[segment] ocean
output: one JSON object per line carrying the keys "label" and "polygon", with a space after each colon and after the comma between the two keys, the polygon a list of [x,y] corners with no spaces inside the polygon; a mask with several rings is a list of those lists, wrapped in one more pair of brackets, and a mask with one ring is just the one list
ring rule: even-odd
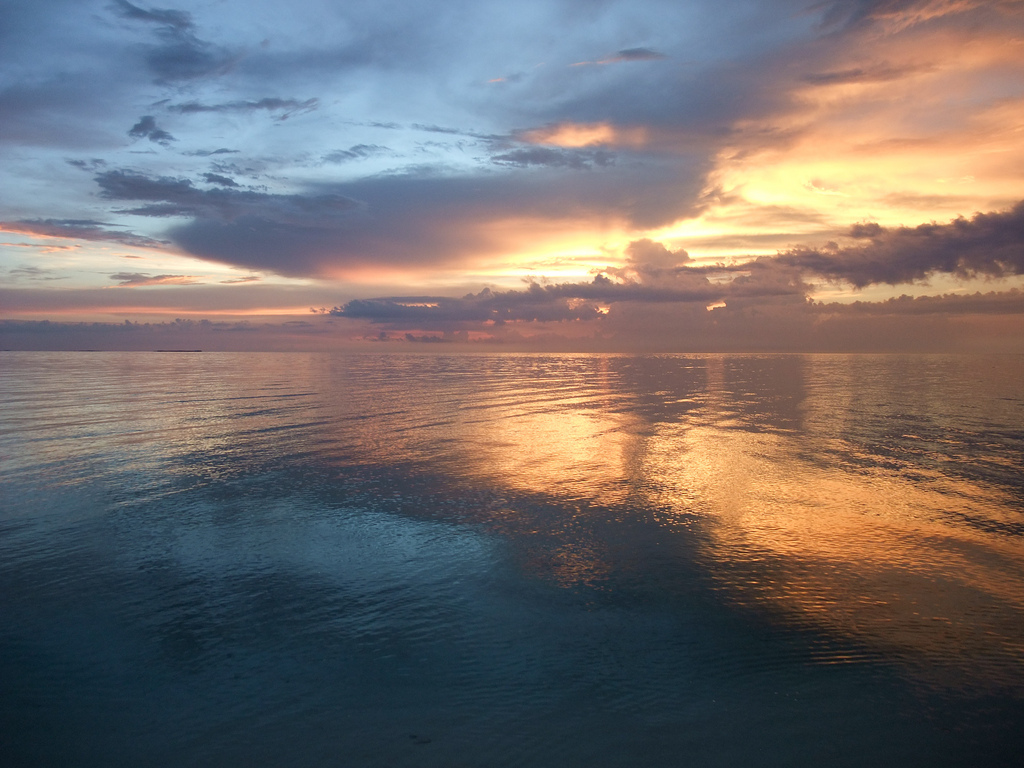
{"label": "ocean", "polygon": [[1024,749],[1024,356],[408,354],[0,352],[0,766],[587,766],[1016,766]]}

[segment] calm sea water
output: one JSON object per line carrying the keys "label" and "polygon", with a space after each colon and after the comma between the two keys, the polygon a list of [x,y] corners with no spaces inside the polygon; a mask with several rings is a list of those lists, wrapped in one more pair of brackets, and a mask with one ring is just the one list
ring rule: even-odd
{"label": "calm sea water", "polygon": [[852,766],[1017,765],[1024,743],[1024,357],[457,355],[2,353],[0,370],[0,764],[6,766]]}

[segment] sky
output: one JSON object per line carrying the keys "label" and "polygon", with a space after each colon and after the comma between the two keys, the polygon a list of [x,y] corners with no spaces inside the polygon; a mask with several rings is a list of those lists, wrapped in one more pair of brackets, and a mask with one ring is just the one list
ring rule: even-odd
{"label": "sky", "polygon": [[0,349],[442,349],[668,351],[1024,351],[1024,2],[1005,0],[693,0],[349,1],[165,0],[156,6],[121,0],[0,0]]}

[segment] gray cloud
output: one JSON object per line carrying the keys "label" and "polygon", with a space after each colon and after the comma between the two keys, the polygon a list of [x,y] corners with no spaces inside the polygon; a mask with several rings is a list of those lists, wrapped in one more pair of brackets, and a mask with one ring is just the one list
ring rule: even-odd
{"label": "gray cloud", "polygon": [[111,147],[110,133],[102,123],[117,107],[113,93],[97,88],[94,78],[87,73],[48,73],[43,76],[30,77],[7,84],[0,77],[0,142],[32,146],[52,146],[68,149],[82,148],[94,153],[100,147]]}
{"label": "gray cloud", "polygon": [[323,156],[321,161],[325,163],[342,163],[354,161],[377,155],[383,154],[390,151],[387,147],[373,144],[359,144],[351,146],[348,150],[336,150],[328,153]]}
{"label": "gray cloud", "polygon": [[128,131],[128,135],[134,138],[147,138],[152,142],[160,144],[165,147],[169,146],[171,141],[177,141],[170,133],[157,127],[154,116],[144,116]]}
{"label": "gray cloud", "polygon": [[229,188],[203,190],[186,179],[150,176],[126,170],[107,171],[95,177],[105,199],[143,203],[120,212],[155,217],[189,217],[192,221],[172,227],[167,234],[177,245],[202,258],[289,275],[317,275],[354,264],[454,264],[501,246],[492,241],[486,224],[511,216],[582,223],[615,218],[639,227],[670,222],[698,200],[700,175],[667,163],[639,170],[646,183],[637,186],[637,168],[618,171],[614,165],[593,170],[603,174],[599,184],[570,174],[548,178],[523,174],[471,174],[456,176],[430,171],[382,176],[346,183],[321,185],[304,194],[281,195]]}
{"label": "gray cloud", "polygon": [[225,154],[239,154],[241,151],[225,148],[221,148],[214,150],[199,150],[183,153],[190,156],[206,157]]}
{"label": "gray cloud", "polygon": [[139,273],[120,272],[110,275],[111,279],[117,282],[119,287],[138,287],[160,285],[195,285],[198,281],[195,276],[166,274],[160,275],[151,275]]}
{"label": "gray cloud", "polygon": [[326,194],[314,196],[282,195],[232,189],[203,190],[196,187],[187,179],[164,177],[152,177],[129,171],[118,170],[102,173],[96,176],[103,197],[112,200],[131,200],[151,203],[128,211],[133,214],[159,217],[187,215],[202,218],[213,218],[231,220],[244,216],[262,216],[279,223],[318,222],[323,216],[333,216],[356,207],[356,202],[338,195]]}
{"label": "gray cloud", "polygon": [[10,232],[16,232],[28,235],[97,241],[117,242],[127,246],[151,248],[160,248],[165,246],[166,242],[128,232],[109,228],[111,224],[90,220],[66,219],[36,219],[32,220],[8,221],[0,222],[0,229]]}
{"label": "gray cloud", "polygon": [[95,172],[101,169],[108,164],[105,160],[98,158],[93,158],[89,160],[75,159],[69,159],[65,161],[72,166],[86,171]]}
{"label": "gray cloud", "polygon": [[238,55],[223,48],[202,40],[195,35],[195,26],[190,13],[168,9],[144,9],[124,0],[113,0],[111,7],[122,18],[154,25],[159,44],[150,48],[146,56],[146,60],[158,83],[169,83],[199,79],[224,73],[230,69],[238,59]]}
{"label": "gray cloud", "polygon": [[879,302],[866,302],[860,301],[849,304],[821,304],[817,306],[820,312],[851,314],[890,315],[1024,315],[1024,293],[1016,288],[1008,291],[967,294],[952,294],[912,297],[905,295]]}
{"label": "gray cloud", "polygon": [[622,49],[615,53],[593,61],[585,61],[577,62],[571,66],[602,65],[625,62],[648,61],[664,59],[668,58],[666,55],[649,48],[641,47]]}
{"label": "gray cloud", "polygon": [[826,0],[812,7],[823,12],[821,24],[825,29],[838,27],[845,29],[872,24],[883,24],[896,30],[944,16],[960,15],[976,11],[987,12],[1003,10],[1010,12],[1019,12],[1019,2],[1014,0],[905,0]]}
{"label": "gray cloud", "polygon": [[[426,132],[461,136],[490,141],[502,139],[506,137],[494,134],[486,134],[457,128],[447,127],[429,124],[414,123],[409,126],[413,129]],[[390,125],[381,127],[393,127]]]}
{"label": "gray cloud", "polygon": [[895,299],[887,302],[846,305],[814,305],[806,299],[811,287],[803,278],[807,272],[862,287],[874,283],[908,283],[938,272],[964,277],[980,275],[999,277],[1024,273],[1024,201],[1009,211],[976,215],[971,219],[914,227],[886,228],[874,223],[859,223],[848,230],[851,237],[869,242],[843,249],[833,244],[821,249],[794,249],[778,255],[730,265],[692,265],[685,250],[674,251],[648,239],[634,241],[626,248],[630,268],[606,270],[620,279],[617,283],[600,274],[591,283],[532,285],[525,291],[486,291],[457,298],[424,296],[355,300],[332,310],[336,315],[398,327],[446,330],[519,322],[551,322],[605,320],[604,307],[623,304],[687,304],[703,308],[728,307],[732,313],[746,306],[815,306],[814,312],[889,314],[1017,314],[1024,310],[1024,302],[1017,291],[983,295]]}
{"label": "gray cloud", "polygon": [[675,267],[690,261],[689,254],[683,249],[672,251],[660,243],[645,238],[633,241],[626,247],[626,254],[631,264],[637,267],[648,268],[668,268]]}
{"label": "gray cloud", "polygon": [[263,111],[276,113],[275,119],[283,121],[293,116],[310,112],[316,110],[319,106],[319,101],[316,97],[303,100],[268,97],[254,101],[235,101],[217,104],[204,104],[194,101],[168,106],[169,111],[185,114],[206,113],[241,113]]}
{"label": "gray cloud", "polygon": [[67,276],[55,276],[52,270],[47,269],[36,266],[28,266],[25,265],[8,270],[9,276],[14,282],[22,278],[34,281],[57,281],[67,279]]}
{"label": "gray cloud", "polygon": [[640,61],[666,59],[666,55],[649,48],[641,47],[624,49],[617,52],[613,57],[609,57],[609,61]]}
{"label": "gray cloud", "polygon": [[222,175],[211,173],[206,173],[202,175],[207,183],[228,187],[236,188],[240,186],[234,180]]}
{"label": "gray cloud", "polygon": [[945,273],[964,278],[977,276],[1002,277],[1024,273],[1024,200],[1006,212],[978,213],[970,219],[960,218],[945,224],[931,223],[913,227],[886,228],[874,223],[858,224],[850,229],[850,237],[868,241],[861,245],[842,247],[832,243],[822,248],[795,248],[770,259],[778,264],[815,273],[829,279],[846,281],[857,287],[878,283],[895,285],[924,279],[935,273]]}
{"label": "gray cloud", "polygon": [[604,150],[572,150],[533,146],[504,152],[490,157],[493,163],[523,168],[531,166],[540,166],[581,170],[588,169],[595,165],[604,166],[612,164],[615,159],[615,154]]}
{"label": "gray cloud", "polygon": [[826,85],[892,81],[925,71],[931,71],[933,67],[913,66],[894,67],[889,65],[882,64],[868,67],[857,67],[839,70],[833,70],[807,74],[801,79],[805,82],[817,85]]}
{"label": "gray cloud", "polygon": [[256,275],[250,275],[237,278],[218,281],[221,283],[229,285],[250,283],[259,282],[262,278]]}
{"label": "gray cloud", "polygon": [[190,14],[184,11],[168,9],[143,9],[125,0],[113,0],[112,5],[115,11],[124,18],[134,20],[148,22],[171,28],[180,32],[190,32],[193,28],[193,22]]}
{"label": "gray cloud", "polygon": [[710,303],[768,297],[795,297],[802,301],[802,291],[799,286],[781,284],[743,277],[726,284],[713,284],[702,274],[695,273],[673,285],[650,285],[614,282],[600,273],[592,282],[542,285],[532,282],[526,290],[493,291],[488,289],[458,298],[421,296],[354,300],[332,310],[332,314],[395,326],[412,325],[420,329],[443,330],[464,325],[501,324],[512,322],[556,322],[598,320],[604,315],[603,307],[618,303],[694,304],[703,309]]}

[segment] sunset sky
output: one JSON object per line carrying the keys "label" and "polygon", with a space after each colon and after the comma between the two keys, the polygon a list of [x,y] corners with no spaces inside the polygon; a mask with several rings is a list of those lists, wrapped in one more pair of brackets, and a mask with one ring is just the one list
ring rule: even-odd
{"label": "sunset sky", "polygon": [[0,349],[144,349],[168,347],[215,349],[423,348],[421,342],[446,341],[474,348],[616,350],[939,350],[1024,351],[1024,2],[1009,0],[688,1],[586,0],[499,2],[184,0],[154,6],[119,0],[0,0]]}

